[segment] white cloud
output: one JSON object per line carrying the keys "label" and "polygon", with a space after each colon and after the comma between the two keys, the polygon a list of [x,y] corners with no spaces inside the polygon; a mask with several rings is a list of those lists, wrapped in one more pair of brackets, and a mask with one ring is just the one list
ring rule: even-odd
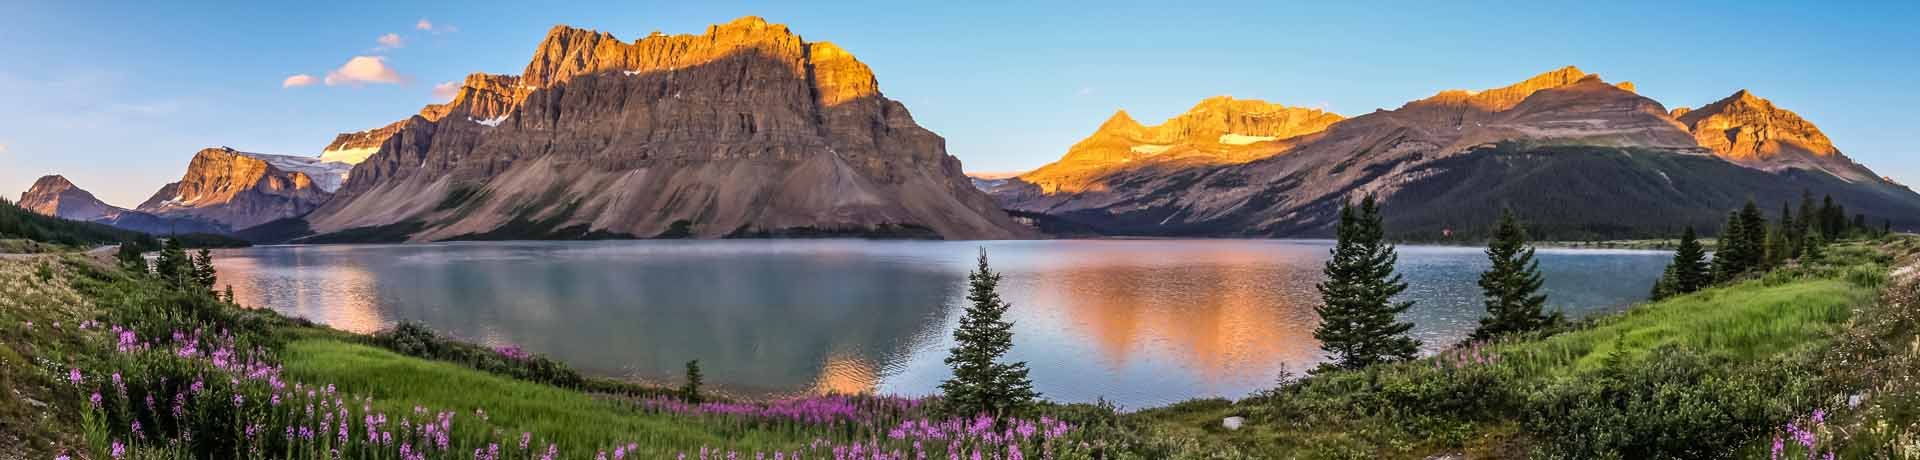
{"label": "white cloud", "polygon": [[307,74],[297,74],[288,77],[283,80],[282,87],[285,88],[302,87],[311,85],[316,82],[315,77]]}
{"label": "white cloud", "polygon": [[379,50],[397,49],[404,46],[404,39],[396,33],[389,33],[381,36],[377,39],[378,46],[374,49]]}
{"label": "white cloud", "polygon": [[329,86],[346,85],[357,86],[367,84],[396,84],[404,82],[404,78],[391,67],[387,65],[384,56],[356,56],[340,67],[330,72],[325,76],[324,83]]}
{"label": "white cloud", "polygon": [[434,85],[432,92],[434,98],[441,100],[451,100],[458,94],[461,88],[461,83],[450,81]]}
{"label": "white cloud", "polygon": [[429,32],[435,34],[457,32],[458,28],[448,24],[435,24],[427,19],[421,18],[415,25],[415,29]]}
{"label": "white cloud", "polygon": [[1088,96],[1094,94],[1096,91],[1096,89],[1091,87],[1084,87],[1080,89],[1075,93],[1079,96]]}
{"label": "white cloud", "polygon": [[0,156],[4,156],[9,153],[9,147],[5,144],[0,144]]}

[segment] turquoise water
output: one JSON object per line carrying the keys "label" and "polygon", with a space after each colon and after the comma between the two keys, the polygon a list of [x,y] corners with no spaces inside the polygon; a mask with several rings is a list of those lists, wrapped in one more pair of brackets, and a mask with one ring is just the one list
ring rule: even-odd
{"label": "turquoise water", "polygon": [[[755,240],[745,241],[494,242],[406,245],[278,246],[216,251],[221,284],[232,284],[241,303],[291,314],[351,331],[370,332],[403,320],[419,321],[453,336],[491,345],[513,345],[555,357],[589,373],[643,381],[673,382],[689,359],[699,359],[709,381],[734,394],[762,395],[828,391],[929,394],[947,374],[942,362],[964,301],[965,277],[978,250],[985,248],[1004,278],[1001,293],[1011,304],[1017,342],[1010,358],[1028,361],[1038,390],[1055,401],[1085,402],[1100,397],[1134,409],[1205,396],[1239,397],[1271,386],[1283,368],[1299,372],[1321,359],[1312,332],[1318,295],[1314,288],[1330,242],[1300,240],[1091,240],[968,242],[829,240]],[[1404,296],[1418,302],[1405,316],[1429,349],[1458,341],[1475,326],[1482,309],[1476,280],[1488,263],[1478,248],[1402,246],[1399,269],[1412,286]],[[1617,310],[1643,298],[1670,255],[1662,251],[1540,250],[1550,305],[1573,316]]]}

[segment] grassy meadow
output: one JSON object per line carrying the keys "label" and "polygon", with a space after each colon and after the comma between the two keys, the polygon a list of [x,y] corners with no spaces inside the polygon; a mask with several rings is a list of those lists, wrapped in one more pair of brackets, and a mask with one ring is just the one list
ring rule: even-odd
{"label": "grassy meadow", "polygon": [[[1204,399],[1128,413],[1098,404],[1044,404],[1030,413],[999,419],[944,414],[937,399],[826,395],[792,400],[683,402],[675,391],[584,377],[541,357],[404,334],[354,335],[238,305],[77,255],[43,255],[0,262],[0,388],[0,445],[24,458],[679,458],[1110,458],[1426,458],[1443,454],[1479,458],[1558,458],[1845,457],[1918,458],[1920,309],[1912,266],[1920,266],[1920,238],[1897,238],[1836,244],[1817,262],[1791,264],[1744,280],[1535,333],[1469,344],[1411,362],[1285,378],[1265,392],[1237,401]],[[1222,426],[1228,416],[1245,420],[1238,430]]]}

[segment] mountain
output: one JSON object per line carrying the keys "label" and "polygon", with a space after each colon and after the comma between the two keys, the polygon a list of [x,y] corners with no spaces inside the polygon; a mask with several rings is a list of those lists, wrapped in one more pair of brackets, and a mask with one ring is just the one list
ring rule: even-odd
{"label": "mountain", "polygon": [[225,147],[204,149],[196,153],[180,181],[166,185],[135,209],[145,213],[163,217],[186,217],[220,224],[232,229],[241,229],[280,219],[304,215],[332,197],[332,189],[346,179],[346,164],[334,162],[325,162],[312,158],[242,152]]}
{"label": "mountain", "polygon": [[[1637,94],[1632,84],[1613,84],[1569,66],[1499,88],[1481,91],[1449,90],[1404,105],[1335,122],[1319,131],[1273,142],[1252,161],[1147,165],[1103,170],[1078,178],[1081,187],[1054,187],[1032,173],[990,190],[1005,209],[1091,227],[1107,234],[1179,236],[1325,236],[1341,202],[1369,193],[1384,198],[1389,226],[1409,238],[1438,238],[1481,231],[1504,206],[1536,219],[1548,237],[1569,238],[1650,236],[1668,233],[1685,224],[1714,229],[1725,211],[1752,197],[1766,204],[1798,199],[1801,188],[1833,195],[1850,209],[1899,223],[1920,224],[1920,195],[1883,181],[1868,182],[1797,163],[1816,131],[1766,104],[1759,117],[1737,104],[1717,104],[1676,116],[1660,103]],[[1702,137],[1731,126],[1769,134],[1726,146],[1701,141]],[[1754,152],[1776,152],[1745,163],[1722,158],[1749,145]],[[1076,156],[1072,149],[1065,159],[1040,170],[1052,169]],[[1818,158],[1844,160],[1836,152]]]}
{"label": "mountain", "polygon": [[152,214],[124,209],[103,202],[87,191],[74,184],[63,176],[51,175],[39,178],[29,190],[23,193],[17,207],[41,215],[77,221],[97,223],[134,231],[160,235],[194,233],[225,233],[229,229],[222,225],[195,218],[157,216]]}
{"label": "mountain", "polygon": [[1292,107],[1255,100],[1239,100],[1223,96],[1205,99],[1184,113],[1156,126],[1143,126],[1123,110],[1116,112],[1091,135],[1072,146],[1061,160],[1019,176],[1022,181],[1036,185],[1045,193],[1096,191],[1103,187],[1098,178],[1155,164],[1217,164],[1242,163],[1262,158],[1283,150],[1287,139],[1318,132],[1343,119],[1340,115],[1314,109]]}
{"label": "mountain", "polygon": [[1873,172],[1845,157],[1819,129],[1793,112],[1775,107],[1772,102],[1754,95],[1746,90],[1741,90],[1728,97],[1694,110],[1682,108],[1673,110],[1673,116],[1692,131],[1700,145],[1733,162],[1772,171],[1793,168],[1824,172],[1852,182],[1875,182],[1882,181]]}
{"label": "mountain", "polygon": [[91,221],[107,217],[125,211],[98,199],[89,192],[78,187],[61,175],[48,175],[38,179],[29,190],[23,193],[17,204],[21,208],[42,215],[80,221]]}
{"label": "mountain", "polygon": [[[946,154],[943,138],[917,125],[903,105],[882,95],[871,69],[832,43],[805,41],[786,27],[748,16],[695,35],[653,35],[626,43],[607,33],[557,26],[551,29],[519,76],[476,74],[467,78],[455,100],[396,123],[376,151],[355,166],[339,194],[304,219],[309,230],[336,238],[421,241],[460,239],[546,239],[673,236],[720,237],[843,235],[972,239],[1029,237],[1033,231],[1009,218],[962,174],[959,160]],[[329,148],[338,157],[369,144],[354,137]]]}

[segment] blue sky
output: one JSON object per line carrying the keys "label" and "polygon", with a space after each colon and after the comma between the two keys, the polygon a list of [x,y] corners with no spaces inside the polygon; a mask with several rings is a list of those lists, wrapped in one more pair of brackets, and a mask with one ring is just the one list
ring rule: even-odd
{"label": "blue sky", "polygon": [[[789,26],[809,40],[837,42],[874,68],[884,93],[907,104],[921,124],[941,134],[970,171],[1024,170],[1049,162],[1121,107],[1148,124],[1177,114],[1204,97],[1223,94],[1326,109],[1352,116],[1454,88],[1495,88],[1565,64],[1638,85],[1640,92],[1671,106],[1700,106],[1745,87],[1819,124],[1843,151],[1880,173],[1920,183],[1920,150],[1911,139],[1920,125],[1920,2],[1821,5],[1811,2],[1387,2],[1374,4],[1157,2],[1078,5],[1025,2],[862,2],[854,3],[620,2],[602,5],[471,2],[446,6],[412,2],[186,3],[0,2],[0,192],[14,198],[42,174],[61,173],[115,205],[132,206],[181,174],[194,151],[221,144],[249,151],[314,155],[337,133],[381,126],[437,101],[433,87],[473,72],[518,73],[549,26],[562,23],[605,31],[627,41],[653,32],[692,33],[742,15],[757,15]],[[356,56],[379,56],[394,83],[324,85],[318,81]],[[283,89],[284,80],[299,73],[315,77],[313,85]],[[385,34],[397,34],[399,48],[380,44]]]}

